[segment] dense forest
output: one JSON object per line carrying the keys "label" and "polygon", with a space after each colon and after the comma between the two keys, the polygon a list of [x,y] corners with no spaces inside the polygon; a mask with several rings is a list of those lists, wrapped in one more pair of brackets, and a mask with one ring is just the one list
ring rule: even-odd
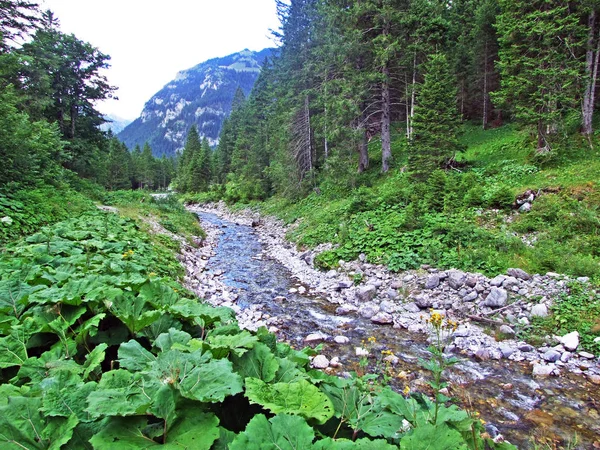
{"label": "dense forest", "polygon": [[[592,143],[598,58],[598,2],[473,0],[445,1],[415,0],[370,0],[354,2],[332,0],[277,2],[282,23],[279,55],[266,64],[250,97],[236,107],[223,130],[213,165],[212,182],[232,200],[263,199],[276,193],[297,199],[318,186],[327,174],[348,181],[348,171],[364,172],[370,165],[370,155],[377,140],[380,171],[386,173],[393,167],[408,171],[419,181],[427,178],[437,169],[459,168],[461,147],[457,139],[461,123],[478,123],[483,129],[496,128],[509,121],[530,129],[533,147],[539,156],[558,150],[563,140],[577,130]],[[393,140],[407,143],[401,152],[392,153]]]}
{"label": "dense forest", "polygon": [[50,11],[40,12],[35,2],[7,1],[1,3],[0,30],[0,82],[1,108],[0,119],[1,147],[3,164],[0,170],[0,186],[33,185],[46,182],[55,183],[64,178],[67,171],[111,189],[128,189],[141,187],[164,188],[169,185],[174,169],[173,160],[153,158],[150,147],[137,148],[131,153],[115,137],[99,130],[105,120],[95,107],[97,102],[114,96],[116,88],[109,85],[102,71],[109,66],[110,57],[89,44],[59,31],[59,19]]}

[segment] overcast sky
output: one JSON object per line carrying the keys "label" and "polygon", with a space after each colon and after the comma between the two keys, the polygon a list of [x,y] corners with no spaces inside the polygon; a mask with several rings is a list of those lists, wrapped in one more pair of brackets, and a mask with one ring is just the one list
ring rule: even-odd
{"label": "overcast sky", "polygon": [[51,9],[60,20],[62,32],[75,34],[78,38],[90,43],[111,57],[111,67],[107,74],[110,83],[119,88],[117,92],[118,101],[108,101],[97,106],[101,112],[132,120],[140,114],[145,102],[155,93],[175,77],[177,72],[194,66],[210,58],[225,56],[247,48],[255,51],[274,46],[269,30],[279,28],[274,0],[38,0],[42,9]]}

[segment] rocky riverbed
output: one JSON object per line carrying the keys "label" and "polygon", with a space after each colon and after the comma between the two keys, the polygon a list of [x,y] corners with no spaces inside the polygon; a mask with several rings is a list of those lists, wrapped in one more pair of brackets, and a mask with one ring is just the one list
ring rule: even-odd
{"label": "rocky riverbed", "polygon": [[[285,239],[286,228],[275,219],[260,217],[250,211],[232,214],[223,204],[207,206],[192,206],[189,210],[210,212],[232,222],[253,226],[265,249],[265,257],[272,258],[284,265],[302,285],[297,288],[302,293],[314,294],[323,297],[336,306],[336,314],[340,316],[358,315],[376,324],[401,328],[417,333],[427,333],[429,328],[423,319],[435,311],[460,324],[453,334],[447,350],[459,352],[481,360],[496,359],[530,363],[533,376],[557,376],[564,372],[581,374],[593,383],[600,384],[600,358],[579,349],[579,337],[576,332],[561,336],[548,336],[545,345],[536,347],[517,339],[515,330],[528,323],[536,316],[546,316],[553,301],[561,294],[567,292],[568,281],[587,283],[586,277],[573,280],[559,274],[531,275],[518,268],[510,269],[506,273],[490,279],[481,274],[452,270],[444,271],[425,266],[420,270],[393,274],[384,266],[367,263],[362,257],[356,261],[340,263],[339,269],[323,272],[313,268],[314,258],[325,246],[306,252],[300,252]],[[207,234],[205,245],[200,249],[201,257],[190,269],[187,282],[198,294],[215,304],[230,307],[237,311],[241,325],[252,330],[264,325],[276,331],[278,321],[276,317],[263,317],[258,304],[242,310],[236,303],[236,294],[217,278],[219,274],[208,274],[203,271],[206,261],[213,255],[219,229],[204,224]],[[353,279],[361,279],[357,286]]]}
{"label": "rocky riverbed", "polygon": [[[582,449],[600,441],[600,397],[597,386],[600,369],[597,359],[578,349],[578,335],[548,337],[546,345],[536,348],[517,339],[514,333],[534,316],[546,314],[554,298],[567,290],[568,279],[556,274],[530,276],[518,270],[490,279],[478,274],[424,268],[399,274],[365,261],[342,262],[338,270],[322,272],[313,267],[314,256],[328,246],[301,253],[285,239],[286,228],[272,218],[262,218],[250,212],[232,214],[222,205],[191,207],[200,217],[207,236],[198,250],[187,246],[181,257],[187,271],[185,282],[188,288],[215,305],[231,307],[236,312],[240,326],[253,330],[264,326],[294,346],[323,344],[323,351],[312,360],[313,367],[343,376],[346,370],[356,370],[362,355],[369,360],[369,370],[381,371],[380,363],[393,368],[394,378],[389,382],[398,389],[426,391],[429,374],[420,367],[419,359],[428,357],[427,344],[430,329],[424,320],[436,311],[459,324],[448,341],[447,351],[459,356],[460,362],[446,374],[450,382],[448,395],[461,398],[463,407],[479,410],[492,437],[501,432],[520,448],[529,448],[532,433],[542,442],[564,442],[578,435]],[[377,339],[375,345],[368,338]]]}

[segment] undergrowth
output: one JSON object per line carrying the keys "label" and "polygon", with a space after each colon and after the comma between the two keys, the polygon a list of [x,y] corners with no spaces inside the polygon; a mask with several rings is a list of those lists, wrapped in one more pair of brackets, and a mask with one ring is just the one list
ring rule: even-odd
{"label": "undergrowth", "polygon": [[509,443],[495,443],[485,435],[481,422],[455,407],[419,394],[403,395],[359,377],[342,379],[309,369],[310,348],[299,352],[280,342],[264,328],[253,334],[239,328],[230,309],[211,306],[200,301],[176,282],[182,270],[172,251],[149,237],[135,221],[110,212],[92,211],[48,227],[13,245],[0,260],[0,441],[2,449],[41,449],[188,448],[198,450],[217,448],[241,449],[264,448],[339,449],[437,448],[510,449]]}

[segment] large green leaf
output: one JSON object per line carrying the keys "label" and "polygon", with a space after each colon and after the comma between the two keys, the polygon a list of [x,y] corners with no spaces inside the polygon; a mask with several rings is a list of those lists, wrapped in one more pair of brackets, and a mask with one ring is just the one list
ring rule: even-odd
{"label": "large green leaf", "polygon": [[354,428],[359,429],[371,436],[376,437],[396,438],[400,437],[400,430],[402,426],[402,422],[403,418],[388,411],[376,409],[365,414],[357,420]]}
{"label": "large green leaf", "polygon": [[344,439],[339,439],[335,440],[330,438],[322,439],[316,442],[313,447],[314,450],[397,450],[398,447],[390,444],[384,440],[371,440],[366,438],[355,441]]}
{"label": "large green leaf", "polygon": [[63,375],[48,379],[42,384],[43,400],[43,406],[41,410],[46,416],[53,417],[69,417],[75,414],[80,421],[87,422],[93,420],[90,414],[86,411],[87,405],[87,399],[90,394],[96,390],[97,384],[94,382],[83,383],[78,381],[74,378],[70,378]]}
{"label": "large green leaf", "polygon": [[320,423],[324,423],[334,415],[334,407],[330,399],[316,387],[305,380],[300,380],[289,383],[282,383],[268,384],[259,379],[253,378],[246,378],[245,382],[246,386],[246,395],[250,402],[258,404],[271,411],[276,414],[281,413],[299,415],[308,419],[312,418],[316,420]]}
{"label": "large green leaf", "polygon": [[106,356],[105,351],[108,346],[104,342],[96,347],[86,356],[86,360],[83,366],[84,370],[83,375],[84,380],[89,377],[89,375],[98,369],[104,360]]}
{"label": "large green leaf", "polygon": [[[159,390],[162,385],[158,380],[150,379],[139,374],[135,375],[123,370],[105,372],[96,390],[90,393],[87,399],[88,405],[86,410],[92,417],[115,416],[131,416],[145,414],[154,401],[154,396]],[[107,376],[112,375],[112,379],[106,380]]]}
{"label": "large green leaf", "polygon": [[19,318],[28,305],[28,299],[29,295],[39,290],[44,289],[44,286],[31,286],[19,280],[0,280],[0,312],[11,314]]}
{"label": "large green leaf", "polygon": [[401,447],[413,450],[435,450],[439,449],[450,450],[466,450],[468,447],[460,433],[456,430],[452,429],[445,424],[441,424],[437,426],[427,423],[415,428],[400,440]]}
{"label": "large green leaf", "polygon": [[182,299],[167,309],[175,316],[193,321],[198,321],[207,326],[217,322],[226,323],[233,321],[235,317],[234,313],[231,309],[223,307],[217,307],[194,300],[186,299]]}
{"label": "large green leaf", "polygon": [[196,367],[180,379],[180,390],[183,396],[195,400],[203,402],[212,402],[223,401],[225,397],[237,394],[243,391],[242,378],[234,372],[231,362],[227,360],[211,360],[207,363]]}
{"label": "large green leaf", "polygon": [[264,415],[260,414],[252,419],[248,424],[245,431],[239,434],[229,446],[229,450],[309,450],[313,448],[312,441],[316,438],[313,430],[302,417],[283,414],[275,416],[268,421]]}
{"label": "large green leaf", "polygon": [[181,297],[169,287],[162,283],[149,281],[141,286],[139,294],[143,298],[157,309],[163,309],[161,308],[171,306],[178,302]]}
{"label": "large green leaf", "polygon": [[60,450],[62,446],[70,441],[73,435],[73,432],[78,423],[77,415],[72,415],[66,418],[60,417],[48,420],[48,425],[43,429],[41,437],[49,443],[48,450]]}
{"label": "large green leaf", "polygon": [[41,399],[32,399],[21,397],[13,397],[8,399],[8,404],[4,406],[0,407],[0,446],[8,450],[28,448],[29,449],[39,449],[43,448],[43,444],[38,439],[44,427],[37,409]]}
{"label": "large green leaf", "polygon": [[134,298],[130,295],[123,295],[115,299],[110,306],[109,310],[126,325],[129,330],[134,334],[156,321],[162,315],[161,311],[148,308],[146,300],[139,296]]}
{"label": "large green leaf", "polygon": [[240,357],[233,355],[232,359],[236,371],[244,378],[248,377],[260,379],[268,383],[273,380],[279,368],[279,364],[276,358],[268,347],[261,343],[257,343],[251,350]]}
{"label": "large green leaf", "polygon": [[174,344],[179,344],[185,346],[193,337],[188,333],[171,328],[165,333],[163,333],[157,337],[153,345],[161,350],[164,351],[170,350]]}
{"label": "large green leaf", "polygon": [[156,360],[156,357],[150,352],[142,347],[138,341],[132,339],[129,341],[120,345],[118,352],[119,364],[121,368],[136,371],[143,370],[147,368],[150,364]]}
{"label": "large green leaf", "polygon": [[9,335],[0,339],[0,369],[10,367],[23,365],[28,356],[27,351],[27,343],[30,335],[23,326],[13,326]]}
{"label": "large green leaf", "polygon": [[231,352],[239,357],[255,346],[258,341],[257,337],[244,330],[236,334],[228,335],[216,334],[212,334],[207,337],[206,341],[209,345],[212,353],[215,358],[223,358]]}
{"label": "large green leaf", "polygon": [[182,420],[178,422],[168,431],[166,442],[162,445],[152,439],[153,428],[148,426],[148,420],[143,417],[136,417],[121,419],[112,418],[102,430],[90,439],[95,450],[133,450],[158,449],[162,448],[166,450],[209,450],[219,435],[218,418],[212,414],[195,411],[193,414],[189,414]]}

